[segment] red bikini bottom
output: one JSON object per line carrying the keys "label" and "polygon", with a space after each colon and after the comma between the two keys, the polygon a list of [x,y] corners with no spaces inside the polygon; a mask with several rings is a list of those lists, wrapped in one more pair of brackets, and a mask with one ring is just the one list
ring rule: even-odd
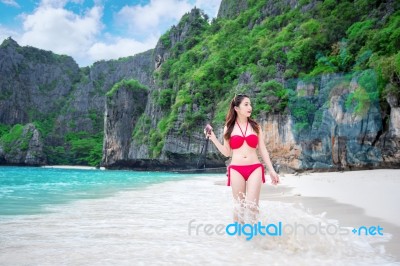
{"label": "red bikini bottom", "polygon": [[250,175],[259,167],[261,167],[262,171],[262,179],[263,183],[265,183],[265,179],[264,166],[260,163],[256,163],[258,164],[246,165],[229,165],[227,169],[227,175],[228,177],[227,186],[230,186],[230,170],[233,169],[240,173],[244,179],[246,181],[247,181]]}

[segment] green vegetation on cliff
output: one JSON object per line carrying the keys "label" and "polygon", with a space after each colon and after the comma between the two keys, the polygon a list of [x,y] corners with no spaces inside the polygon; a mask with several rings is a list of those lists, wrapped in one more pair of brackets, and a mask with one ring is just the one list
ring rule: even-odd
{"label": "green vegetation on cliff", "polygon": [[[29,142],[31,138],[33,133],[30,131],[25,134],[26,135],[23,134],[24,128],[24,126],[19,124],[15,124],[7,133],[3,133],[3,134],[0,139],[0,143],[3,148],[5,153],[15,153],[19,150],[23,151],[27,151],[29,146]],[[1,127],[4,128],[4,126]]]}
{"label": "green vegetation on cliff", "polygon": [[[191,26],[199,28],[190,49],[180,49],[184,44],[179,42],[170,48],[173,52],[171,57],[163,63],[156,77],[162,87],[158,102],[163,109],[170,111],[165,114],[171,122],[176,119],[180,109],[185,108],[185,119],[180,125],[182,131],[189,133],[206,120],[214,119],[214,123],[222,123],[227,106],[234,93],[243,92],[250,94],[253,99],[254,112],[256,116],[272,113],[291,112],[298,129],[307,129],[311,124],[316,108],[305,95],[298,94],[290,83],[302,80],[306,84],[325,74],[334,73],[353,73],[357,76],[362,87],[349,95],[346,104],[358,113],[363,113],[363,107],[368,101],[379,100],[383,102],[388,93],[398,93],[400,89],[400,4],[396,2],[385,3],[369,0],[343,1],[323,1],[302,0],[292,7],[284,1],[241,1],[236,3],[247,8],[238,13],[231,10],[238,8],[232,0],[229,4],[228,14],[241,13],[231,19],[225,18],[214,19],[210,24],[206,24],[206,19],[198,12],[198,23]],[[160,38],[167,44],[171,44],[169,31]],[[185,38],[185,43],[191,41]]]}
{"label": "green vegetation on cliff", "polygon": [[148,89],[138,81],[134,79],[127,80],[123,79],[122,81],[116,83],[111,89],[111,90],[106,93],[107,98],[108,97],[112,97],[120,88],[124,88],[135,91],[136,90],[142,90],[147,91]]}

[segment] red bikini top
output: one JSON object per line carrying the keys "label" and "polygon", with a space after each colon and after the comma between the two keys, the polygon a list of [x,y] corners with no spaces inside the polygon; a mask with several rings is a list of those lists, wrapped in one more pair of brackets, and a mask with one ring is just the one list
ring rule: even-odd
{"label": "red bikini top", "polygon": [[233,149],[237,149],[241,147],[243,144],[245,140],[250,147],[255,148],[256,148],[258,144],[258,136],[254,134],[253,134],[246,136],[248,124],[248,122],[247,121],[246,129],[244,133],[243,132],[241,128],[238,123],[239,128],[242,133],[243,136],[237,135],[235,135],[231,136],[230,141],[230,147]]}

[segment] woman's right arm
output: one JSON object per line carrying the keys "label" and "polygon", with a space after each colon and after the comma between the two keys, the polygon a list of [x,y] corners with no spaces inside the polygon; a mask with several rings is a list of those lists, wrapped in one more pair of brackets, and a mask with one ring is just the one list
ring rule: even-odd
{"label": "woman's right arm", "polygon": [[[226,157],[230,157],[231,155],[231,149],[229,146],[228,140],[227,142],[224,137],[223,142],[223,144],[220,143],[213,131],[211,131],[205,136],[208,138],[212,141],[218,150]],[[227,129],[227,128],[225,125],[223,135],[225,135],[225,133]]]}

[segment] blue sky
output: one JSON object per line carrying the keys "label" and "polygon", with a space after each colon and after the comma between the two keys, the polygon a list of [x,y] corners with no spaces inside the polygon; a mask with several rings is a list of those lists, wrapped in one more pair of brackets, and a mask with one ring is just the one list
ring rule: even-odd
{"label": "blue sky", "polygon": [[6,38],[10,36],[22,46],[27,45],[55,52],[72,56],[80,66],[90,65],[95,61],[111,59],[133,55],[154,48],[161,34],[165,33],[172,25],[176,25],[180,18],[195,6],[204,10],[211,18],[216,17],[221,0],[77,0],[0,0],[0,43]]}

